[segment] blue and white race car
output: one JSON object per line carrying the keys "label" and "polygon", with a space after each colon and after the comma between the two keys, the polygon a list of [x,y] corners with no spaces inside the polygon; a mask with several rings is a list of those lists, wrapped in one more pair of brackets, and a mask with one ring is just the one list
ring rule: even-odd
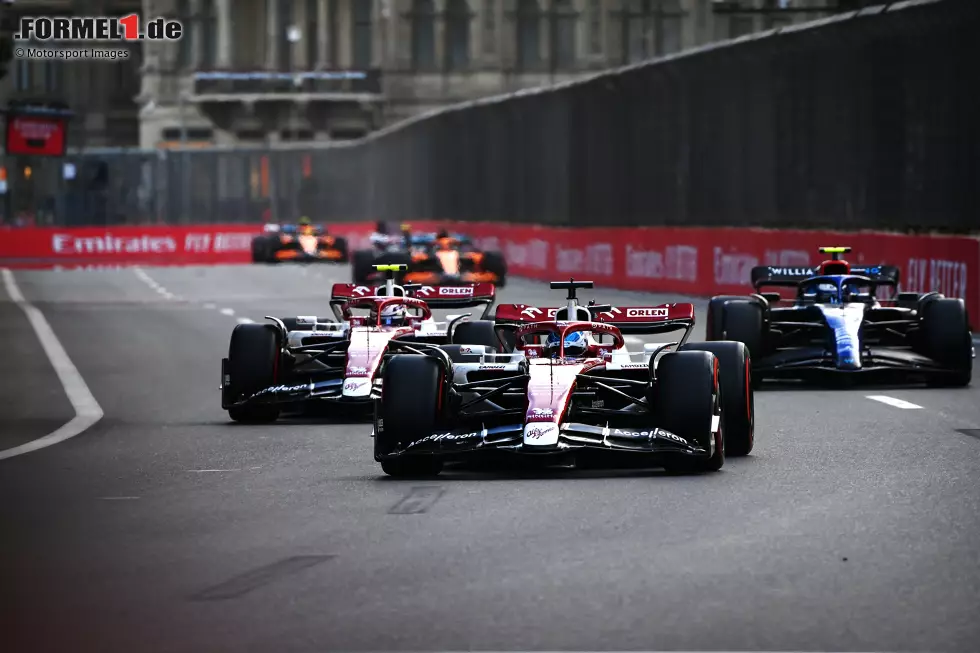
{"label": "blue and white race car", "polygon": [[[820,251],[833,257],[814,268],[755,267],[752,271],[752,282],[757,292],[748,296],[716,296],[709,303],[705,340],[735,340],[745,343],[750,352],[752,381],[757,386],[765,379],[811,379],[819,376],[855,380],[922,382],[939,386],[967,386],[971,381],[974,351],[965,301],[933,292],[923,294],[899,292],[893,300],[876,297],[879,287],[898,287],[900,276],[897,266],[852,266],[840,256],[851,251],[850,247],[822,247]],[[762,292],[763,287],[795,287],[795,297],[785,298],[778,292]]]}

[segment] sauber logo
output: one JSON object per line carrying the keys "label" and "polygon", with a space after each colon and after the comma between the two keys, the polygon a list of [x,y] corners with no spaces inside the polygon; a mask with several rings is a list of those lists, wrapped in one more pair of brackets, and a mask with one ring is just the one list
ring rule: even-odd
{"label": "sauber logo", "polygon": [[608,319],[614,319],[616,315],[621,314],[621,310],[613,306],[609,311],[598,313],[598,316]]}
{"label": "sauber logo", "polygon": [[475,290],[471,287],[441,287],[439,290],[439,295],[444,296],[472,296]]}
{"label": "sauber logo", "polygon": [[[521,311],[521,315],[534,319],[539,317],[545,315],[545,311],[536,307],[528,307]],[[554,317],[557,313],[558,308],[547,309],[547,317]]]}
{"label": "sauber logo", "polygon": [[664,308],[634,308],[626,310],[626,316],[629,318],[641,317],[660,318],[666,318],[668,315],[668,309]]}
{"label": "sauber logo", "polygon": [[554,418],[555,414],[554,410],[550,408],[532,408],[529,412],[527,417],[528,421],[536,422],[545,421],[545,422],[550,421]]}

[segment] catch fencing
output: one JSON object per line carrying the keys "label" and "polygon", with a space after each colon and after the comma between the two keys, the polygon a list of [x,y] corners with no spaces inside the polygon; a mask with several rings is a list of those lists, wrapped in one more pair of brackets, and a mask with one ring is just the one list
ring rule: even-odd
{"label": "catch fencing", "polygon": [[352,143],[287,148],[91,152],[70,157],[76,176],[66,181],[59,163],[45,162],[27,203],[58,225],[229,223],[295,219],[304,214],[320,222],[435,219],[568,226],[746,227],[963,233],[980,233],[980,97],[976,65],[980,60],[980,0],[922,0],[875,7],[809,24],[759,34],[603,74],[564,86],[471,102],[397,125]]}

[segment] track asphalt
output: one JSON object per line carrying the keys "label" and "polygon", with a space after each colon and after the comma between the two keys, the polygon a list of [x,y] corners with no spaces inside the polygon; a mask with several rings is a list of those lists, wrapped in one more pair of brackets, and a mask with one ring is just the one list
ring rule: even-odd
{"label": "track asphalt", "polygon": [[[264,315],[326,314],[331,282],[346,280],[346,267],[222,267],[16,272],[15,279],[26,300],[41,310],[106,415],[92,429],[57,445],[0,461],[0,619],[4,652],[272,652],[343,650],[643,650],[980,651],[980,380],[963,390],[873,388],[864,390],[768,389],[757,392],[757,446],[752,456],[729,460],[722,472],[696,477],[669,477],[653,472],[450,472],[431,482],[388,480],[371,457],[370,425],[306,420],[257,427],[230,425],[218,402],[219,363],[236,320],[261,320]],[[0,290],[0,331],[5,353],[0,381],[0,450],[49,434],[74,415],[24,313]],[[544,284],[514,279],[500,299],[556,306],[562,298]],[[597,299],[618,303],[657,303],[684,298],[597,290]]]}

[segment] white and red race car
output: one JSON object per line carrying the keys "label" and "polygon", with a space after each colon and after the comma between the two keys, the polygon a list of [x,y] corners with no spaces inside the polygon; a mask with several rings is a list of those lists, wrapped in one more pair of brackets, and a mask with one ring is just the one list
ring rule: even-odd
{"label": "white and red race car", "polygon": [[[375,458],[389,476],[436,475],[445,463],[483,456],[517,455],[565,465],[628,456],[649,462],[648,466],[680,471],[712,471],[721,468],[727,455],[748,455],[754,443],[754,403],[748,351],[740,342],[687,343],[696,319],[693,304],[620,307],[578,304],[574,291],[592,287],[592,282],[552,282],[551,288],[568,290],[567,305],[559,309],[510,303],[496,307],[495,330],[510,333],[513,351],[497,352],[492,347],[466,346],[455,359],[436,351],[395,355],[387,363],[375,414]],[[628,352],[623,333],[655,334],[684,330],[679,342],[646,343],[641,352]]]}
{"label": "white and red race car", "polygon": [[[237,422],[267,422],[276,420],[285,411],[297,411],[315,404],[336,404],[370,409],[381,388],[380,381],[386,362],[398,352],[423,352],[438,347],[446,355],[458,358],[461,345],[484,345],[495,350],[501,346],[490,319],[469,320],[470,314],[449,315],[445,321],[435,321],[431,310],[485,306],[481,318],[487,317],[496,297],[493,284],[481,283],[452,286],[398,286],[389,278],[386,285],[374,288],[352,284],[334,284],[330,303],[335,317],[302,316],[287,318],[267,317],[273,324],[239,324],[232,332],[228,357],[222,360],[221,406]],[[377,266],[384,271],[398,266]]]}

